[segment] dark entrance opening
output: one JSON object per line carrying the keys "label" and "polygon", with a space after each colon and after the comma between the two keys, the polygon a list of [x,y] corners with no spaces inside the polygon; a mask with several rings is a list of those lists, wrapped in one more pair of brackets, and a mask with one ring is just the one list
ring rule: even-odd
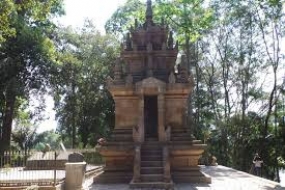
{"label": "dark entrance opening", "polygon": [[145,96],[144,99],[144,119],[145,131],[146,137],[153,137],[157,138],[158,136],[158,130],[157,132],[158,124],[158,115],[157,96]]}

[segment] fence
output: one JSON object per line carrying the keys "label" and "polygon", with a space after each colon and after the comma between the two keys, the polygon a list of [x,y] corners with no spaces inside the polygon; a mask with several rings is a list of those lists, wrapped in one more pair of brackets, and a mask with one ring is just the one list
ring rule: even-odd
{"label": "fence", "polygon": [[68,160],[68,155],[75,152],[83,154],[84,158],[87,163],[87,172],[96,168],[95,164],[96,165],[100,165],[104,162],[97,152],[93,149],[78,149],[76,150],[57,151],[41,152],[11,152],[13,151],[5,152],[0,158],[0,187],[30,186],[34,185],[41,186],[55,186],[63,182],[65,175],[65,164]]}

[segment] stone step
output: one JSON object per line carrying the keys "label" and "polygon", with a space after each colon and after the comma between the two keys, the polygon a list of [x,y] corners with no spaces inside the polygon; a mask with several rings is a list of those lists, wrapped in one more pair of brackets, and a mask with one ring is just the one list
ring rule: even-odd
{"label": "stone step", "polygon": [[171,130],[171,132],[184,131],[188,131],[191,129],[187,128],[183,127],[184,128],[180,127],[172,127]]}
{"label": "stone step", "polygon": [[133,138],[131,134],[112,134],[111,137],[112,140],[119,141],[133,141]]}
{"label": "stone step", "polygon": [[145,149],[141,149],[141,154],[144,155],[162,155],[162,148],[150,149],[149,149],[143,148]]}
{"label": "stone step", "polygon": [[174,133],[180,133],[189,132],[189,130],[187,129],[182,128],[174,129],[172,127],[171,132]]}
{"label": "stone step", "polygon": [[154,142],[145,142],[142,146],[141,145],[142,149],[146,149],[155,148],[153,149],[157,148],[160,148],[161,150],[162,145],[160,143]]}
{"label": "stone step", "polygon": [[142,155],[141,157],[141,161],[162,161],[162,155],[161,154],[159,155]]}
{"label": "stone step", "polygon": [[132,129],[116,129],[111,132],[114,134],[132,134]]}
{"label": "stone step", "polygon": [[190,142],[191,138],[190,136],[172,136],[171,139],[171,141],[188,141],[189,140]]}
{"label": "stone step", "polygon": [[161,151],[162,153],[162,147],[157,145],[143,145],[141,148],[141,152],[160,152]]}
{"label": "stone step", "polygon": [[132,137],[132,134],[118,133],[115,133],[111,134],[111,137],[117,136],[118,137]]}
{"label": "stone step", "polygon": [[144,182],[163,182],[164,176],[163,178],[163,174],[141,174],[141,181]]}
{"label": "stone step", "polygon": [[131,165],[129,166],[105,166],[104,169],[105,172],[122,172],[120,171],[124,172],[133,171],[133,166]]}
{"label": "stone step", "polygon": [[145,151],[141,151],[141,156],[149,156],[147,155],[154,156],[162,156],[162,150],[143,150]]}
{"label": "stone step", "polygon": [[128,135],[132,136],[133,134],[133,132],[132,131],[128,131],[122,130],[123,131],[119,130],[121,131],[115,130],[117,131],[114,131],[110,134],[113,135]]}
{"label": "stone step", "polygon": [[171,141],[171,143],[175,145],[176,144],[182,145],[186,145],[201,144],[202,143],[201,140],[186,140],[188,141],[182,140],[184,141]]}
{"label": "stone step", "polygon": [[110,141],[112,141],[119,142],[117,141],[124,142],[132,142],[133,140],[133,138],[122,138],[114,137],[116,138],[111,138]]}
{"label": "stone step", "polygon": [[163,167],[163,165],[162,161],[141,161],[141,167]]}
{"label": "stone step", "polygon": [[102,184],[109,183],[129,183],[131,181],[133,174],[132,172],[105,172],[105,171],[94,177],[93,181],[96,183],[104,183]]}
{"label": "stone step", "polygon": [[154,141],[158,141],[158,138],[156,137],[146,137],[145,140],[147,142],[152,141],[156,142]]}
{"label": "stone step", "polygon": [[173,181],[167,182],[162,181],[158,182],[133,182],[133,179],[130,183],[130,188],[132,189],[136,188],[134,189],[140,189],[157,190],[172,190],[174,189],[174,185]]}
{"label": "stone step", "polygon": [[135,182],[137,183],[131,182],[129,185],[130,188],[133,189],[142,189],[159,190],[173,190],[174,188],[174,184],[172,182],[168,183],[162,182]]}
{"label": "stone step", "polygon": [[162,143],[161,143],[154,141],[153,142],[151,141],[147,142],[144,142],[144,144],[142,144],[142,149],[161,149],[162,147]]}
{"label": "stone step", "polygon": [[163,167],[141,167],[141,174],[163,174],[163,171],[164,173]]}
{"label": "stone step", "polygon": [[162,148],[163,147],[159,146],[154,145],[156,146],[148,145],[142,145],[141,150],[141,152],[153,152],[157,153],[158,152],[162,152]]}
{"label": "stone step", "polygon": [[189,132],[185,131],[177,131],[175,132],[171,132],[171,136],[190,136],[191,134]]}
{"label": "stone step", "polygon": [[171,137],[190,137],[192,136],[188,133],[184,133],[186,132],[182,133],[173,133],[172,132]]}

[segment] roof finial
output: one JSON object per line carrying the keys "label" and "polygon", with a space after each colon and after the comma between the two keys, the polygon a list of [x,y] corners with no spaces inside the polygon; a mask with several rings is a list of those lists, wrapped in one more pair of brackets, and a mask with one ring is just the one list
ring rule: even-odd
{"label": "roof finial", "polygon": [[152,1],[151,0],[147,0],[147,4],[146,15],[146,19],[152,19],[153,14],[152,7]]}

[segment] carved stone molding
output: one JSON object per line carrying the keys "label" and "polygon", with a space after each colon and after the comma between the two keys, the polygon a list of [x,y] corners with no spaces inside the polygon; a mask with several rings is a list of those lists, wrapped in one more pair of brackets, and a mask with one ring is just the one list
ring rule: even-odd
{"label": "carved stone molding", "polygon": [[150,77],[148,78],[136,83],[136,92],[137,94],[154,95],[163,94],[165,92],[166,84],[166,83],[153,77]]}

